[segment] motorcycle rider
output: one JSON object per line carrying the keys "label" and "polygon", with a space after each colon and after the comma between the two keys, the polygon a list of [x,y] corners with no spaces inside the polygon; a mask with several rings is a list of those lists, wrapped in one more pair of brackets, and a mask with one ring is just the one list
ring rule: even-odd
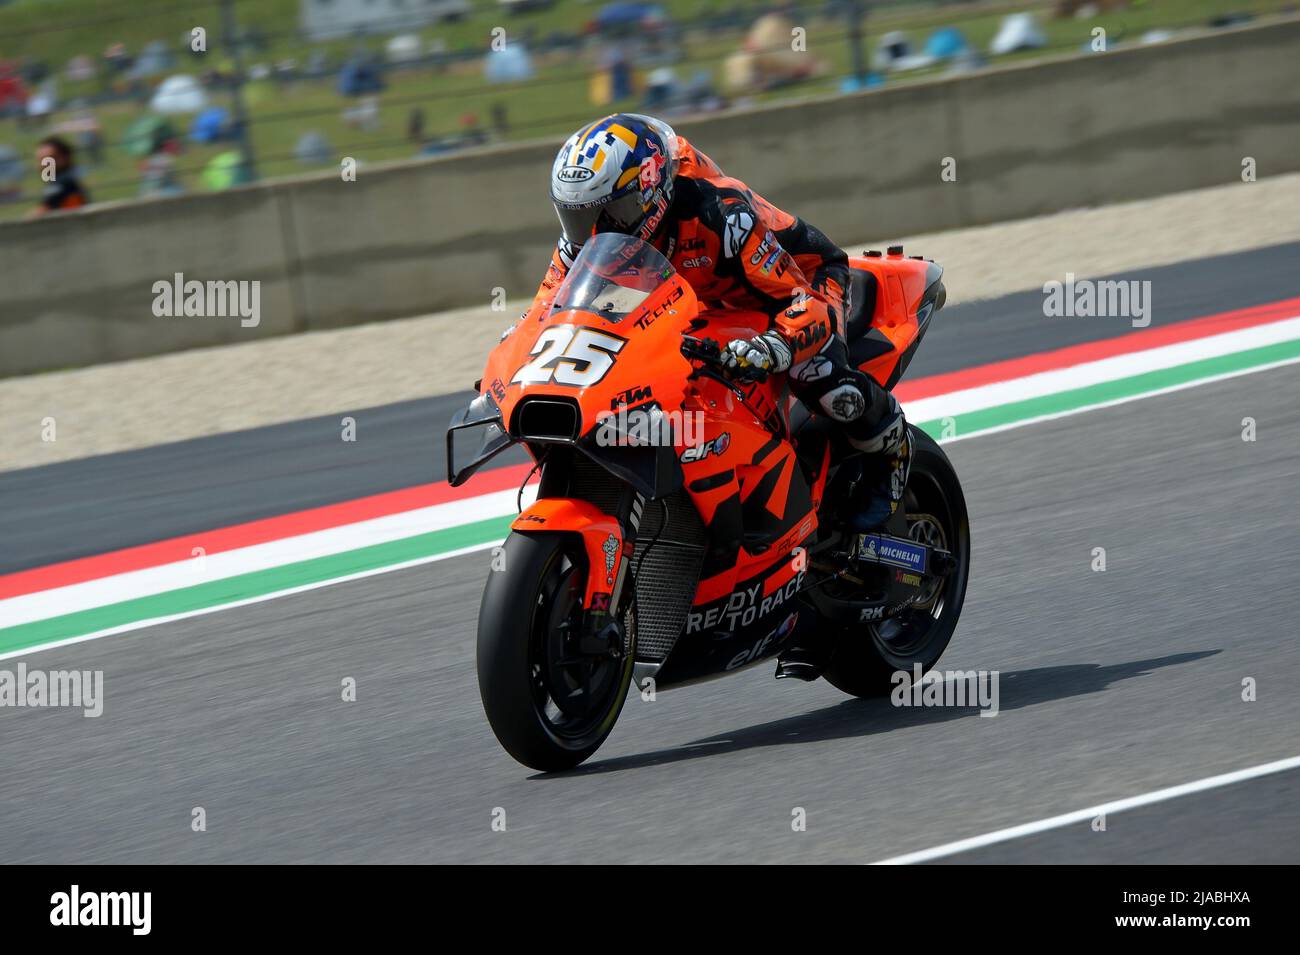
{"label": "motorcycle rider", "polygon": [[[740,307],[768,314],[770,327],[755,337],[728,341],[723,352],[724,365],[737,372],[753,368],[772,373],[788,373],[791,389],[803,403],[839,424],[850,446],[875,458],[880,485],[873,501],[888,502],[887,510],[875,509],[865,523],[881,523],[901,500],[911,454],[903,412],[894,397],[872,378],[849,364],[844,325],[849,268],[846,254],[812,225],[774,206],[737,179],[727,177],[715,163],[659,119],[621,112],[579,128],[562,146],[553,164],[550,194],[563,230],[533,304],[550,302],[585,241],[597,232],[616,232],[637,237],[655,246],[690,284],[704,307]],[[815,678],[811,669],[777,675]]]}

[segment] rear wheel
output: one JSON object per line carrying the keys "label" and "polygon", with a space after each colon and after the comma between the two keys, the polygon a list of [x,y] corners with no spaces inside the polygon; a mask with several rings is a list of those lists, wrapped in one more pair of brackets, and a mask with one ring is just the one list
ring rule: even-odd
{"label": "rear wheel", "polygon": [[513,534],[505,543],[503,569],[492,571],[484,591],[478,624],[477,665],[480,692],[486,715],[499,742],[518,762],[541,771],[559,771],[573,768],[595,752],[612,730],[626,698],[634,661],[630,638],[625,638],[620,657],[581,654],[579,644],[583,621],[582,598],[586,575],[586,559],[580,540],[571,534]]}
{"label": "rear wheel", "polygon": [[823,675],[833,685],[852,696],[871,697],[886,695],[894,688],[894,673],[902,669],[910,674],[917,663],[927,672],[939,659],[951,639],[962,608],[968,578],[970,545],[968,514],[959,481],[944,451],[929,436],[912,426],[913,457],[904,504],[908,518],[908,535],[914,540],[952,552],[958,564],[948,576],[927,579],[911,606],[878,624],[849,624],[837,632],[832,658]]}

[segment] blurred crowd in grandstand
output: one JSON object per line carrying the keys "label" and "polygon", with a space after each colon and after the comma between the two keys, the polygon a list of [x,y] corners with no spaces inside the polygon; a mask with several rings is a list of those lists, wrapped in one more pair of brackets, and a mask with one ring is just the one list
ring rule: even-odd
{"label": "blurred crowd in grandstand", "polygon": [[442,153],[491,142],[564,134],[586,118],[614,109],[633,109],[668,116],[706,112],[795,93],[835,95],[914,77],[981,68],[991,61],[1054,50],[1096,49],[1095,24],[1108,30],[1107,46],[1165,40],[1178,30],[1228,24],[1293,8],[1288,0],[1032,0],[1013,6],[981,0],[813,0],[779,3],[738,0],[663,0],[657,2],[573,0],[215,0],[0,0],[0,218],[85,205],[89,181],[98,200],[219,190],[260,178],[323,168],[350,156],[360,163]]}

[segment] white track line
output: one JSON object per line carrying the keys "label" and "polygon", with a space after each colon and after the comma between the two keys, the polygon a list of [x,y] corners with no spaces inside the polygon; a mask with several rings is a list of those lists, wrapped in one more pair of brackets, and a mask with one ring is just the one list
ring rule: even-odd
{"label": "white track line", "polygon": [[0,653],[0,661],[24,656],[168,623],[246,606],[352,581],[394,572],[426,564],[463,556],[500,545],[503,540],[493,540],[449,551],[357,572],[338,577],[283,589],[252,597],[169,615],[141,620],[86,634],[57,640],[29,648]]}
{"label": "white track line", "polygon": [[[1057,420],[1088,412],[1110,408],[1140,400],[1144,400],[1252,374],[1268,371],[1300,363],[1300,356],[1234,370],[1116,398],[1079,406],[954,435],[936,440],[942,445],[976,437],[981,437],[1015,429],[1042,422]],[[911,407],[905,404],[904,410],[912,421],[926,420],[911,415]]]}
{"label": "white track line", "polygon": [[1300,317],[1292,317],[1244,328],[1160,346],[1128,352],[912,401],[906,404],[908,415],[918,421],[954,416],[1062,393],[1191,364],[1197,362],[1300,339]]}
{"label": "white track line", "polygon": [[[0,601],[0,629],[159,594],[240,575],[271,570],[297,562],[331,556],[492,518],[504,518],[515,511],[518,491],[509,489],[309,532],[211,554],[20,595]],[[529,484],[522,495],[525,508],[535,500],[538,487]]]}
{"label": "white track line", "polygon": [[1234,784],[1240,782],[1294,769],[1300,768],[1300,756],[1295,756],[1115,801],[945,844],[935,847],[878,861],[873,865],[904,865],[929,861],[1083,822],[1088,822],[1103,814],[1108,815]]}

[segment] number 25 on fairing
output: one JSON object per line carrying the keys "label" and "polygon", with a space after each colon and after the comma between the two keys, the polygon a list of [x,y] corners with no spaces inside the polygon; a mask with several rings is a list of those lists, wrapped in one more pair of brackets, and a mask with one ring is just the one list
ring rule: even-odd
{"label": "number 25 on fairing", "polygon": [[588,387],[601,381],[611,368],[617,354],[626,343],[625,339],[585,327],[553,326],[543,330],[530,351],[534,359],[522,366],[511,380],[511,384],[530,384],[551,383],[579,387]]}

